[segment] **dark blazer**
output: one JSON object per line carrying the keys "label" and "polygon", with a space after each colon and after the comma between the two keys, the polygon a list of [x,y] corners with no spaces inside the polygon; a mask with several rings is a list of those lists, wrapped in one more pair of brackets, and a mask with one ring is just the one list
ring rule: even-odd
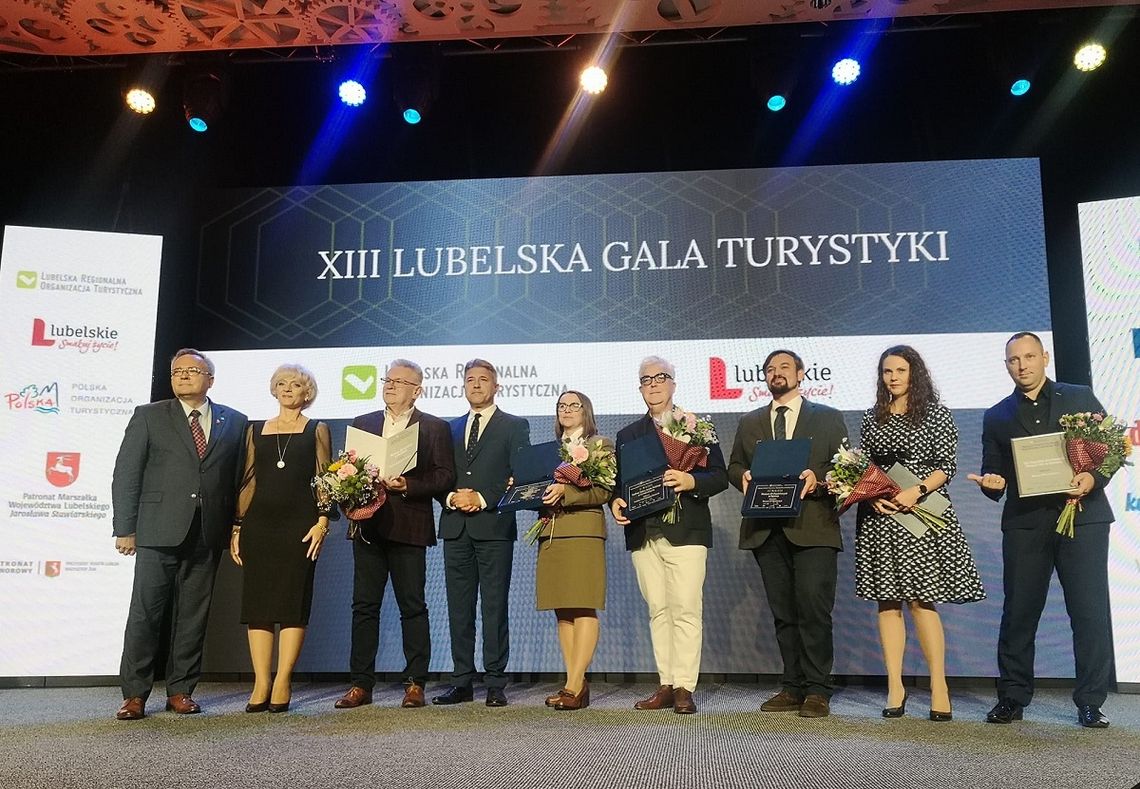
{"label": "dark blazer", "polygon": [[[1085,386],[1053,382],[1047,429],[1018,420],[1018,392],[1014,392],[986,411],[983,418],[982,444],[983,451],[981,472],[999,474],[1005,478],[1007,485],[1003,491],[981,490],[995,502],[1007,493],[1001,521],[1002,530],[1040,527],[1044,519],[1055,522],[1067,498],[1065,494],[1060,494],[1020,498],[1013,463],[1011,439],[1061,430],[1058,419],[1066,413],[1105,411],[1092,390]],[[1108,478],[1093,471],[1094,490],[1082,499],[1082,509],[1076,514],[1076,523],[1111,523],[1114,517],[1104,491]]]}
{"label": "dark blazer", "polygon": [[464,441],[464,434],[469,413],[450,421],[456,479],[454,489],[471,488],[481,494],[487,505],[486,509],[471,514],[446,507],[447,494],[452,490],[444,491],[439,497],[444,508],[440,518],[439,537],[446,539],[458,538],[465,528],[473,540],[517,540],[516,514],[497,512],[496,507],[507,487],[507,481],[512,475],[511,464],[514,452],[529,444],[529,423],[526,419],[509,414],[498,407],[491,418],[481,425],[479,438],[472,459],[468,463]]}
{"label": "dark blazer", "polygon": [[[389,493],[385,503],[371,519],[361,522],[360,526],[367,538],[375,537],[394,542],[425,547],[436,544],[432,500],[453,490],[456,478],[449,425],[443,420],[414,408],[407,425],[419,424],[419,432],[416,465],[404,475],[408,489],[403,493]],[[353,427],[378,435],[382,434],[385,412],[381,410],[359,416],[351,423]]]}
{"label": "dark blazer", "polygon": [[[816,492],[806,498],[797,517],[793,519],[766,519],[742,518],[738,548],[749,550],[761,546],[774,528],[782,528],[789,542],[803,547],[824,546],[842,550],[842,540],[834,497],[827,492],[824,482],[827,472],[832,469],[832,459],[848,435],[846,424],[841,413],[834,408],[810,402],[805,398],[791,438],[811,438],[809,465],[820,482]],[[729,482],[740,490],[743,472],[750,469],[757,441],[774,441],[770,416],[771,404],[743,415],[738,427],[728,469]]]}
{"label": "dark blazer", "polygon": [[[655,513],[633,521],[625,527],[626,548],[630,551],[636,550],[644,545],[646,538],[646,526],[651,522],[659,527],[665,538],[673,545],[701,545],[712,547],[712,524],[708,499],[727,488],[728,483],[723,455],[718,443],[710,446],[706,467],[690,470],[696,484],[694,490],[681,493],[682,506],[676,524],[665,523],[661,517],[662,513]],[[619,431],[615,442],[619,452],[622,445],[647,434],[657,435],[657,428],[649,413]],[[614,496],[621,497],[623,488],[621,464],[619,460]]]}
{"label": "dark blazer", "polygon": [[185,413],[177,398],[136,407],[128,424],[116,460],[112,483],[113,529],[116,537],[135,535],[139,547],[176,547],[186,538],[197,509],[201,509],[203,537],[209,548],[222,549],[228,544],[241,472],[247,417],[243,414],[211,400],[212,422],[206,455],[199,459]]}

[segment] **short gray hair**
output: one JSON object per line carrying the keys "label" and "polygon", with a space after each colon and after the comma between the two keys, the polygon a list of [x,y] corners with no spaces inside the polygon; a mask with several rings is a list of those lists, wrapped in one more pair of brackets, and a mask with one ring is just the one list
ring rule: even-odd
{"label": "short gray hair", "polygon": [[401,358],[390,361],[387,369],[390,370],[395,367],[400,367],[408,369],[414,372],[418,378],[421,384],[423,380],[423,371],[421,366],[412,361]]}
{"label": "short gray hair", "polygon": [[654,366],[659,366],[664,368],[671,378],[676,378],[674,365],[667,360],[658,356],[652,355],[644,358],[641,362],[638,369],[638,378],[644,375],[647,367]]}
{"label": "short gray hair", "polygon": [[170,360],[170,365],[172,369],[176,360],[182,356],[190,355],[199,358],[205,366],[208,373],[213,378],[215,374],[215,364],[202,352],[194,348],[181,348],[174,353]]}
{"label": "short gray hair", "polygon": [[269,390],[273,396],[276,384],[284,376],[292,376],[300,379],[304,387],[304,404],[301,408],[308,408],[317,397],[318,389],[314,376],[308,369],[298,364],[288,363],[279,366],[272,375]]}

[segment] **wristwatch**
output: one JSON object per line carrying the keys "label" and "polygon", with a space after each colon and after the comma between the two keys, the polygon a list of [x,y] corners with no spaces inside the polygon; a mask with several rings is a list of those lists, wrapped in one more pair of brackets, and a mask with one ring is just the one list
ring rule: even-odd
{"label": "wristwatch", "polygon": [[918,487],[920,494],[924,496],[928,494],[929,490],[925,484],[919,482]]}

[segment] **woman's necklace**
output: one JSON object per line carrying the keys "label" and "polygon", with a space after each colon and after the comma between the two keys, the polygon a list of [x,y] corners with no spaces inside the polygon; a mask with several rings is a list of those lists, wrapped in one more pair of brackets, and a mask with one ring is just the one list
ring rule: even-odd
{"label": "woman's necklace", "polygon": [[[288,433],[284,448],[281,445],[280,438],[281,432],[275,434],[277,449],[279,458],[276,464],[277,468],[284,469],[286,465],[284,458],[286,452],[291,438],[297,431],[293,430]],[[283,424],[282,420],[278,419],[278,429]],[[298,420],[295,419],[294,426]]]}

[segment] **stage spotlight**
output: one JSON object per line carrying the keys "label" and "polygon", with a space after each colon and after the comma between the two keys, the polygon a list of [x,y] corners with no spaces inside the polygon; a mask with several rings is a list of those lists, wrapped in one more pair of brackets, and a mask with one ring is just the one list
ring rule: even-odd
{"label": "stage spotlight", "polygon": [[591,95],[597,95],[604,91],[608,83],[608,78],[606,72],[601,68],[597,66],[590,66],[582,71],[580,77],[580,86],[583,91]]}
{"label": "stage spotlight", "polygon": [[362,105],[366,99],[367,93],[363,85],[359,82],[355,80],[346,80],[341,82],[338,88],[338,94],[341,101],[346,105],[352,107],[357,107]]}
{"label": "stage spotlight", "polygon": [[1095,42],[1091,42],[1082,46],[1076,51],[1073,62],[1077,69],[1084,72],[1090,72],[1101,66],[1105,61],[1107,56],[1107,52],[1104,46]]}
{"label": "stage spotlight", "polygon": [[203,133],[220,118],[223,104],[222,81],[217,75],[207,72],[191,75],[186,81],[183,94],[183,106],[186,120],[193,131]]}
{"label": "stage spotlight", "polygon": [[421,114],[416,108],[408,108],[403,110],[402,115],[404,121],[410,125],[418,124],[423,119]]}
{"label": "stage spotlight", "polygon": [[135,87],[127,91],[125,101],[128,108],[141,115],[147,115],[154,111],[156,107],[156,101],[154,96],[147,90],[143,88]]}
{"label": "stage spotlight", "polygon": [[1022,96],[1029,92],[1032,83],[1027,79],[1023,78],[1019,78],[1013,82],[1010,88],[1010,92],[1013,96],[1018,97]]}
{"label": "stage spotlight", "polygon": [[777,112],[781,110],[786,106],[787,102],[786,98],[782,95],[776,94],[770,97],[767,101],[767,108],[773,112]]}
{"label": "stage spotlight", "polygon": [[860,77],[861,69],[859,62],[853,58],[845,58],[836,62],[833,66],[831,74],[833,79],[836,84],[845,86],[853,83]]}

